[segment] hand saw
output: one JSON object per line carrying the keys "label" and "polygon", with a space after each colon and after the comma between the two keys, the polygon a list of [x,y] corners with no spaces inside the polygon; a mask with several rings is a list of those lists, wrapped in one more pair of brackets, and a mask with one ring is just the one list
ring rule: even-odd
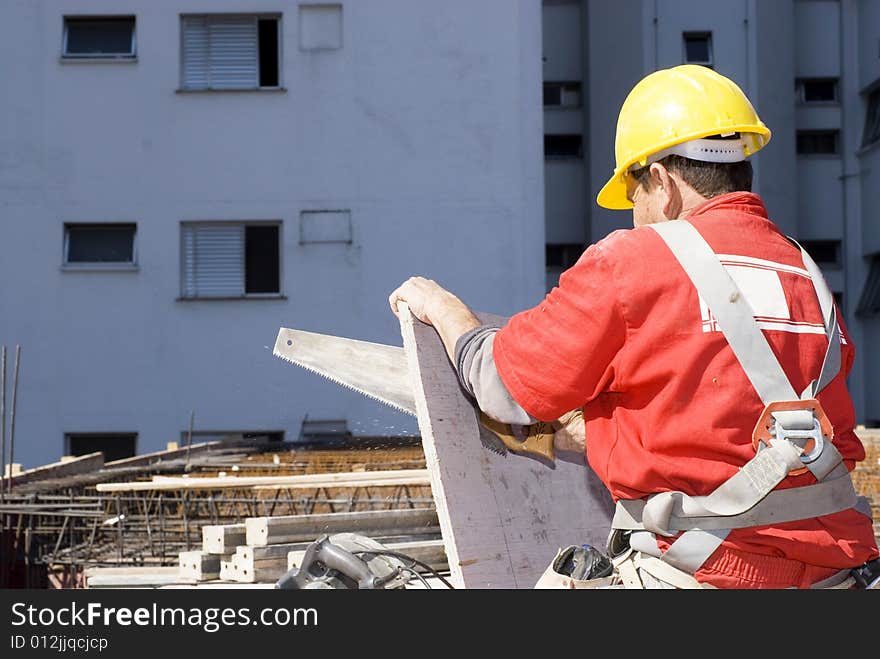
{"label": "hand saw", "polygon": [[[411,415],[417,416],[404,348],[281,327],[278,333],[273,351],[274,355],[373,399]],[[510,426],[493,421],[480,412],[480,438],[485,447],[505,456],[507,449],[521,453],[532,453],[553,460],[553,435],[539,432],[530,434],[523,440],[517,438]]]}

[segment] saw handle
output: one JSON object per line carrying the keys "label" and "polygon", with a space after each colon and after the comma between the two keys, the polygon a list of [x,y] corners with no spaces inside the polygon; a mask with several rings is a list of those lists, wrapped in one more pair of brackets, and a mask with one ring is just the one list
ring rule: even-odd
{"label": "saw handle", "polygon": [[510,450],[517,453],[529,453],[540,456],[552,462],[555,462],[554,440],[552,425],[540,422],[526,427],[528,432],[524,441],[514,435],[511,425],[499,422],[491,418],[480,410],[480,423],[496,435],[504,444]]}

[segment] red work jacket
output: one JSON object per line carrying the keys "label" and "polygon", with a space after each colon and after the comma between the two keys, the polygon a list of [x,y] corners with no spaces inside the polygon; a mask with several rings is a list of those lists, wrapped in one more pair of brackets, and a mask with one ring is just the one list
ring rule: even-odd
{"label": "red work jacket", "polygon": [[[583,406],[588,463],[616,499],[633,499],[664,491],[680,491],[693,496],[708,495],[755,455],[751,434],[764,407],[706,305],[674,256],[656,232],[643,227],[617,231],[590,247],[537,307],[514,315],[495,338],[493,355],[500,377],[517,403],[537,419],[552,420],[573,409]],[[800,392],[818,376],[827,345],[818,301],[798,249],[773,225],[759,196],[751,193],[732,193],[709,200],[687,218],[716,252],[742,290],[794,390]],[[819,518],[745,529],[735,529],[695,575],[700,580],[724,587],[800,587],[878,556],[871,520],[853,509]],[[854,431],[854,408],[845,383],[854,361],[854,347],[838,312],[842,338],[841,371],[817,397],[834,427],[834,443],[850,469],[865,457],[864,447]],[[786,477],[779,488],[805,485],[816,480],[810,473]]]}

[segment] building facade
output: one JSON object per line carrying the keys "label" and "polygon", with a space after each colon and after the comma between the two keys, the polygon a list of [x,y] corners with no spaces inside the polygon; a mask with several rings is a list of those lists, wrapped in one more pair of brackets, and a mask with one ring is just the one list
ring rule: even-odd
{"label": "building facade", "polygon": [[426,3],[393,0],[329,3],[253,0],[64,0],[5,0],[0,6],[3,92],[0,113],[0,344],[7,347],[7,417],[10,413],[14,345],[22,346],[16,408],[14,461],[30,467],[101,447],[115,455],[155,451],[188,438],[191,419],[194,440],[256,432],[296,440],[309,429],[373,436],[416,434],[416,420],[272,356],[277,329],[288,327],[401,346],[398,322],[388,307],[388,294],[410,274],[427,275],[460,292],[476,308],[507,315],[540,299],[543,289],[540,3],[534,0]]}
{"label": "building facade", "polygon": [[543,0],[543,64],[545,152],[546,289],[550,289],[590,242],[598,241],[612,230],[631,227],[631,214],[599,208],[594,200],[613,169],[614,135],[617,114],[631,87],[648,72],[685,63],[706,65],[733,79],[745,91],[772,132],[771,142],[754,158],[755,186],[781,230],[800,241],[819,264],[842,309],[847,327],[857,345],[857,359],[849,381],[859,424],[880,424],[880,353],[871,349],[880,339],[880,151],[880,4],[871,0],[791,0],[764,2],[757,0],[622,0],[612,3],[595,0]]}
{"label": "building facade", "polygon": [[780,228],[804,243],[822,267],[840,303],[859,352],[850,383],[860,424],[880,421],[880,354],[872,354],[880,310],[880,4],[871,0],[491,0],[426,3],[392,0],[313,2],[250,0],[5,0],[0,6],[2,100],[0,104],[0,342],[8,348],[7,409],[15,345],[21,346],[20,376],[16,393],[15,460],[28,467],[99,448],[116,457],[162,449],[169,441],[255,434],[295,440],[316,431],[389,436],[418,433],[415,420],[273,357],[270,350],[280,326],[401,345],[396,320],[387,308],[387,294],[412,273],[435,278],[477,309],[506,315],[535,304],[589,243],[632,223],[629,213],[598,208],[595,197],[613,168],[614,132],[619,107],[636,81],[652,70],[689,62],[711,66],[741,84],[774,135],[755,160],[756,186]]}

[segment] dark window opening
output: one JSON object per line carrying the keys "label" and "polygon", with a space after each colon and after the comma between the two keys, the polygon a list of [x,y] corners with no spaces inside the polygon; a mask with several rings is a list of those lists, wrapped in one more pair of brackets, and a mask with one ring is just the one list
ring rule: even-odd
{"label": "dark window opening", "polygon": [[543,103],[544,107],[579,107],[581,104],[581,82],[545,82],[543,85]]}
{"label": "dark window opening", "polygon": [[802,246],[818,265],[828,267],[841,267],[841,252],[842,244],[840,240],[810,240],[808,241],[800,241]]}
{"label": "dark window opening", "polygon": [[545,158],[551,159],[556,158],[581,158],[583,155],[582,136],[573,134],[564,134],[560,135],[544,135],[544,152]]}
{"label": "dark window opening", "polygon": [[245,227],[245,292],[249,294],[254,293],[277,293],[281,290],[279,286],[280,276],[279,239],[278,226],[253,225]]}
{"label": "dark window opening", "polygon": [[547,268],[561,269],[565,270],[573,266],[580,258],[584,250],[584,246],[580,244],[546,244],[545,251],[545,264]]}
{"label": "dark window opening", "polygon": [[856,311],[857,314],[864,316],[875,316],[880,315],[880,255],[876,254],[872,258],[869,273],[860,298]]}
{"label": "dark window opening", "polygon": [[137,433],[67,433],[65,437],[65,454],[73,456],[82,456],[98,451],[103,452],[105,462],[136,456]]}
{"label": "dark window opening", "polygon": [[84,263],[134,263],[134,241],[136,225],[132,224],[66,224],[65,229],[65,262],[69,264]]}
{"label": "dark window opening", "polygon": [[259,19],[258,24],[259,56],[259,83],[261,87],[279,87],[279,72],[278,23],[278,19]]}
{"label": "dark window opening", "polygon": [[64,56],[77,57],[134,57],[134,39],[135,17],[85,17],[79,18],[65,17]]}
{"label": "dark window opening", "polygon": [[802,130],[797,132],[796,137],[796,147],[798,155],[835,155],[839,154],[839,130]]}
{"label": "dark window opening", "polygon": [[712,41],[712,32],[683,32],[684,52],[684,62],[694,64],[702,65],[712,68],[713,64]]}
{"label": "dark window opening", "polygon": [[800,101],[806,103],[819,103],[836,102],[838,93],[838,78],[828,78],[806,79],[796,79],[796,89]]}
{"label": "dark window opening", "polygon": [[863,147],[872,144],[880,140],[880,85],[875,89],[869,93],[865,127],[863,138]]}

